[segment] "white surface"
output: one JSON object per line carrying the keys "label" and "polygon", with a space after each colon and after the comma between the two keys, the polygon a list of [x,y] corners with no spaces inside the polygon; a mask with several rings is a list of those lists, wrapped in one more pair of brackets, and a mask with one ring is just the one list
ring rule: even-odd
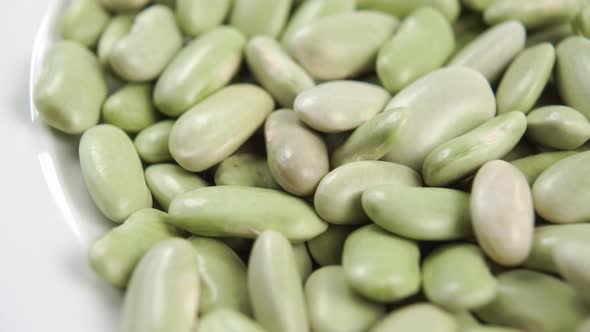
{"label": "white surface", "polygon": [[0,58],[0,148],[2,154],[0,165],[0,204],[2,211],[0,222],[0,332],[69,331],[100,332],[115,331],[120,302],[120,293],[97,278],[87,265],[86,250],[91,241],[109,226],[92,205],[82,183],[77,158],[77,140],[51,131],[37,119],[33,120],[29,102],[29,70],[35,34],[50,3],[54,11],[59,7],[59,0],[22,0],[5,2],[0,14],[0,38],[3,42]]}

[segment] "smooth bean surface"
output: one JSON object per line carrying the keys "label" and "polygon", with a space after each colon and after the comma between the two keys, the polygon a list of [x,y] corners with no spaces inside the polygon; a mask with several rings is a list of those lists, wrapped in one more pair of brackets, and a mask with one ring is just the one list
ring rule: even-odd
{"label": "smooth bean surface", "polygon": [[383,184],[368,189],[362,195],[362,207],[372,221],[381,227],[393,233],[410,239],[432,241],[445,241],[466,238],[472,235],[471,219],[469,212],[469,194],[457,190],[442,188],[424,188],[404,186],[397,184]]}
{"label": "smooth bean surface", "polygon": [[152,247],[161,241],[167,239],[181,235],[180,232],[166,222],[167,214],[158,210],[149,208],[137,211],[129,216],[122,225],[115,227],[107,233],[96,240],[92,245],[89,252],[89,260],[92,267],[104,280],[118,287],[125,287],[136,265],[144,254]]}
{"label": "smooth bean surface", "polygon": [[264,231],[255,242],[250,257],[248,269],[248,287],[251,297],[251,301],[255,319],[269,331],[300,332],[310,331],[302,284],[298,272],[295,258],[292,247],[288,240],[279,233],[272,231]]}
{"label": "smooth bean surface", "polygon": [[277,183],[269,169],[267,159],[261,156],[249,153],[237,153],[220,163],[215,173],[215,184],[219,186],[222,185],[233,185],[255,187],[274,189],[280,189],[279,183]]}
{"label": "smooth bean surface", "polygon": [[392,148],[401,132],[405,129],[409,112],[404,108],[391,108],[376,115],[353,131],[351,135],[332,153],[331,164],[332,168],[336,168],[350,162],[369,160],[379,160]]}
{"label": "smooth bean surface", "polygon": [[123,306],[121,332],[154,332],[167,331],[190,332],[197,323],[196,319],[200,289],[196,254],[190,244],[186,240],[178,239],[171,239],[160,243],[143,256],[137,267],[134,271],[126,293]]}
{"label": "smooth bean surface", "polygon": [[231,9],[232,0],[218,0],[214,1],[204,0],[176,0],[176,10],[177,20],[180,27],[185,34],[191,36],[197,36],[203,32],[222,24]]}
{"label": "smooth bean surface", "polygon": [[509,21],[497,25],[490,28],[455,55],[448,65],[453,66],[463,66],[471,68],[478,71],[483,75],[491,82],[494,82],[515,57],[525,46],[526,34],[525,28],[520,22],[514,21]]}
{"label": "smooth bean surface", "polygon": [[272,38],[259,36],[251,39],[246,48],[246,60],[250,69],[259,82],[264,86],[283,107],[292,108],[295,99],[299,93],[307,89],[312,88],[315,84],[312,78],[284,51],[279,43]]}
{"label": "smooth bean surface", "polygon": [[[475,245],[449,245],[440,248],[430,254],[423,263],[423,286],[426,297],[435,303],[452,310],[478,308],[492,301],[496,295],[497,289],[497,283],[486,264],[484,256],[480,249]],[[454,264],[461,261],[460,265]]]}
{"label": "smooth bean surface", "polygon": [[446,142],[433,150],[424,161],[422,172],[425,183],[432,186],[443,186],[448,185],[470,174],[488,161],[500,158],[510,151],[519,141],[524,134],[527,127],[526,117],[520,112],[510,112],[498,116],[488,121],[466,134]]}
{"label": "smooth bean surface", "polygon": [[79,148],[79,155],[82,172],[87,188],[94,202],[101,212],[109,219],[115,222],[122,222],[132,213],[142,209],[152,207],[152,196],[146,183],[140,159],[131,140],[122,130],[107,124],[94,127],[86,131],[82,137]]}
{"label": "smooth bean surface", "polygon": [[245,45],[245,37],[238,31],[230,27],[220,27],[211,30],[199,36],[192,41],[174,57],[164,71],[156,84],[154,92],[154,101],[159,110],[166,115],[176,117],[182,114],[229,83],[236,73],[242,60],[242,52]]}
{"label": "smooth bean surface", "polygon": [[295,100],[294,109],[301,120],[310,127],[322,132],[330,133],[341,132],[357,128],[383,110],[390,97],[389,93],[381,87],[371,84],[347,80],[349,81],[334,81],[318,85],[299,94]]}
{"label": "smooth bean surface", "polygon": [[418,247],[414,242],[389,234],[374,225],[368,225],[357,230],[347,237],[343,250],[342,265],[346,274],[346,278],[351,287],[364,296],[374,301],[385,303],[398,301],[413,295],[419,291],[421,280],[419,264],[420,254]]}
{"label": "smooth bean surface", "polygon": [[406,128],[400,135],[391,149],[385,156],[383,160],[404,164],[416,170],[421,170],[424,159],[435,148],[448,140],[466,133],[494,116],[496,107],[495,98],[489,84],[482,75],[472,69],[457,67],[451,67],[434,71],[406,87],[393,98],[385,108],[404,107],[408,109],[408,117]]}
{"label": "smooth bean surface", "polygon": [[129,33],[118,40],[113,47],[110,53],[110,66],[118,75],[131,82],[145,82],[150,81],[158,77],[182,46],[182,36],[176,24],[174,13],[167,6],[155,5],[137,15]]}
{"label": "smooth bean surface", "polygon": [[230,24],[240,30],[243,34],[249,38],[259,35],[269,36],[275,38],[278,36],[286,24],[292,4],[292,0],[234,0],[231,15],[229,21]]}
{"label": "smooth bean surface", "polygon": [[93,48],[97,43],[103,31],[109,23],[110,17],[109,13],[102,7],[98,0],[75,0],[70,2],[61,19],[60,30],[60,34],[63,39],[77,42],[89,48]]}
{"label": "smooth bean surface", "polygon": [[142,130],[135,138],[134,143],[139,155],[144,162],[153,164],[165,162],[173,160],[169,150],[169,139],[170,133],[174,124],[174,120],[165,120],[152,125]]}
{"label": "smooth bean surface", "polygon": [[556,55],[554,47],[548,43],[543,43],[526,49],[519,54],[508,68],[502,79],[498,88],[497,95],[498,113],[501,114],[513,111],[519,111],[527,114],[531,110],[538,99],[549,80],[554,67]]}
{"label": "smooth bean surface", "polygon": [[169,143],[170,152],[178,164],[190,171],[202,171],[211,167],[227,158],[246,142],[261,125],[273,109],[274,103],[271,96],[265,91],[258,87],[250,84],[237,84],[226,87],[195,106],[181,116],[175,123],[170,134]]}
{"label": "smooth bean surface", "polygon": [[530,188],[524,176],[516,167],[504,161],[496,160],[486,163],[478,172],[473,183],[470,206],[471,216],[476,237],[483,250],[491,259],[500,264],[510,266],[519,265],[528,257],[532,247],[534,223],[535,219],[533,207],[533,200]]}
{"label": "smooth bean surface", "polygon": [[339,331],[344,332],[365,331],[377,321],[385,314],[385,306],[371,302],[365,299],[358,294],[348,285],[343,268],[340,266],[328,266],[316,270],[310,277],[305,285],[305,292],[308,309],[310,313],[310,320],[311,326],[314,332],[334,332]]}
{"label": "smooth bean surface", "polygon": [[406,331],[423,332],[452,332],[457,330],[457,324],[451,315],[436,306],[426,303],[418,303],[394,311],[369,331],[372,332],[402,332]]}
{"label": "smooth bean surface", "polygon": [[136,133],[156,123],[159,117],[153,104],[151,99],[152,91],[152,86],[148,84],[130,84],[123,87],[110,96],[104,103],[102,111],[103,120],[108,123],[118,127],[130,133]]}
{"label": "smooth bean surface", "polygon": [[179,196],[172,201],[169,212],[171,216],[171,223],[180,228],[201,236],[255,238],[262,232],[266,230],[274,230],[280,232],[292,241],[299,242],[308,240],[324,232],[327,227],[326,223],[320,219],[306,202],[300,199],[279,191],[269,189],[234,186],[217,186],[200,188]]}
{"label": "smooth bean surface", "polygon": [[292,194],[298,196],[308,196],[313,194],[320,181],[329,172],[329,159],[327,149],[324,142],[320,136],[301,122],[294,111],[283,109],[274,112],[267,117],[264,129],[269,170],[281,187]]}
{"label": "smooth bean surface", "polygon": [[380,47],[393,33],[399,21],[393,16],[371,11],[357,11],[349,13],[344,13],[325,17],[304,26],[293,35],[287,46],[289,52],[307,71],[314,78],[320,80],[334,80],[350,78],[368,71],[373,65]]}
{"label": "smooth bean surface", "polygon": [[498,295],[490,304],[475,310],[477,316],[485,322],[526,330],[530,330],[542,332],[551,332],[572,331],[579,326],[587,315],[588,311],[572,287],[559,279],[552,276],[527,270],[512,270],[498,275]]}
{"label": "smooth bean surface", "polygon": [[362,209],[361,198],[364,191],[380,184],[391,184],[397,186],[421,186],[422,182],[419,175],[411,169],[402,165],[378,161],[359,161],[340,166],[326,175],[319,184],[314,197],[314,203],[317,213],[328,222],[336,224],[364,224],[370,220]]}
{"label": "smooth bean surface", "polygon": [[460,5],[458,0],[419,0],[410,2],[402,0],[357,0],[357,7],[360,9],[366,9],[382,11],[391,15],[399,17],[404,17],[408,15],[418,8],[426,6],[435,8],[444,14],[450,22],[454,21],[458,18],[460,11]]}
{"label": "smooth bean surface", "polygon": [[69,41],[59,41],[48,50],[44,60],[44,64],[34,88],[33,97],[36,108],[45,122],[50,126],[68,134],[80,134],[98,123],[102,105],[107,96],[107,84],[96,57],[89,51],[79,44]]}
{"label": "smooth bean surface", "polygon": [[535,182],[533,186],[533,194],[535,206],[535,210],[540,216],[553,223],[577,223],[590,221],[590,207],[587,203],[590,196],[590,179],[584,175],[588,174],[590,166],[590,150],[568,157],[557,162],[543,172]]}
{"label": "smooth bean surface", "polygon": [[246,282],[247,278],[246,266],[240,257],[227,245],[220,240],[196,237],[192,237],[188,239],[195,250],[198,262],[198,266],[201,289],[201,293],[199,297],[199,312],[203,314],[222,308],[227,308],[238,311],[247,315],[251,314],[250,300]]}
{"label": "smooth bean surface", "polygon": [[455,47],[455,41],[451,25],[442,13],[432,8],[427,7],[418,9],[406,18],[402,23],[392,39],[385,43],[380,50],[377,58],[376,69],[383,86],[392,93],[396,93],[412,82],[430,72],[441,67],[453,52]]}
{"label": "smooth bean surface", "polygon": [[158,164],[150,166],[145,169],[145,176],[147,184],[155,199],[164,210],[168,210],[173,199],[178,196],[192,190],[203,187],[208,186],[208,183],[199,176],[185,170],[180,166],[173,164]]}

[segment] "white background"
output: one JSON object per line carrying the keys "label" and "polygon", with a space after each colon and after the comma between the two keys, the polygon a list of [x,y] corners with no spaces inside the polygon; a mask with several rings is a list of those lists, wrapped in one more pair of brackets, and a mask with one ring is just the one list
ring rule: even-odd
{"label": "white background", "polygon": [[52,137],[37,134],[40,124],[32,125],[29,102],[29,69],[35,33],[41,23],[42,16],[51,0],[1,0],[3,5],[0,11],[0,229],[0,332],[80,332],[113,332],[117,317],[119,297],[118,293],[94,276],[86,264],[85,251],[89,235],[76,233],[76,228],[68,225],[62,209],[56,203],[55,195],[43,174],[42,162],[43,156],[39,151],[42,141]]}

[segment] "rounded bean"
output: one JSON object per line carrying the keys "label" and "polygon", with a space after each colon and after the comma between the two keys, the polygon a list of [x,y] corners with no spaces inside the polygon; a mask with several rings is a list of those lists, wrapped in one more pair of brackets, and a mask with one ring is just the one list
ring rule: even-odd
{"label": "rounded bean", "polygon": [[394,311],[375,326],[368,331],[371,332],[404,332],[408,331],[417,332],[452,332],[457,331],[457,323],[450,314],[433,305],[426,303],[416,303]]}
{"label": "rounded bean", "polygon": [[584,143],[590,139],[590,123],[586,117],[581,113],[571,108],[564,106],[547,106],[533,110],[527,117],[527,128],[526,137],[532,142],[539,145],[551,148],[563,150],[572,150],[581,147]]}
{"label": "rounded bean", "polygon": [[312,195],[321,179],[329,172],[329,162],[327,149],[321,137],[303,124],[292,110],[283,109],[274,112],[267,118],[264,130],[265,134],[268,164],[271,173],[276,181],[287,191],[297,196],[305,196]]}
{"label": "rounded bean", "polygon": [[322,218],[331,223],[338,224],[363,224],[370,220],[362,209],[361,197],[364,191],[379,184],[391,184],[397,186],[421,186],[421,180],[418,174],[410,168],[402,165],[380,161],[361,161],[346,164],[333,170],[322,179],[316,191],[314,198],[315,209]]}
{"label": "rounded bean", "polygon": [[240,312],[247,315],[251,314],[250,301],[247,286],[247,275],[246,266],[240,257],[227,245],[219,240],[195,237],[190,237],[189,241],[195,250],[198,262],[199,275],[201,287],[201,293],[199,299],[199,313],[204,314],[220,308],[229,308]]}
{"label": "rounded bean", "polygon": [[328,266],[316,270],[309,278],[305,285],[305,292],[311,326],[314,332],[344,332],[365,331],[385,315],[385,306],[367,300],[359,295],[348,285],[343,268],[340,266]]}
{"label": "rounded bean", "polygon": [[570,37],[559,43],[557,47],[557,81],[560,94],[565,104],[581,112],[588,118],[590,118],[590,96],[587,92],[590,88],[590,68],[586,65],[590,60],[590,41],[584,37],[577,36]]}
{"label": "rounded bean", "polygon": [[110,125],[99,125],[86,131],[80,140],[79,155],[82,172],[87,188],[94,202],[101,212],[109,219],[115,222],[122,222],[135,211],[152,207],[152,197],[146,183],[140,159],[131,140],[122,130]]}
{"label": "rounded bean", "polygon": [[423,161],[432,150],[441,144],[453,138],[466,133],[494,116],[496,107],[493,93],[489,84],[482,75],[475,71],[467,68],[453,67],[434,71],[411,84],[395,96],[385,108],[406,107],[408,111],[408,118],[405,130],[401,133],[392,148],[384,158],[385,160],[403,164],[421,171]]}
{"label": "rounded bean", "polygon": [[553,225],[537,227],[534,233],[533,244],[531,252],[524,264],[526,267],[543,271],[557,273],[558,269],[555,263],[553,255],[557,247],[563,244],[580,243],[586,243],[590,233],[590,224],[572,224],[570,225],[563,225],[555,226]]}
{"label": "rounded bean", "polygon": [[60,28],[61,37],[66,40],[71,40],[79,43],[89,48],[93,48],[97,43],[103,31],[110,21],[110,15],[101,5],[98,0],[73,0],[66,9],[61,19]]}
{"label": "rounded bean", "polygon": [[590,179],[586,176],[590,171],[590,150],[570,156],[557,162],[543,172],[535,182],[533,186],[533,192],[535,207],[535,211],[542,217],[548,221],[555,223],[573,223],[586,222],[590,221],[590,206],[588,203],[590,199]]}
{"label": "rounded bean", "polygon": [[590,266],[590,248],[586,243],[576,242],[570,243],[562,243],[557,245],[553,252],[553,257],[559,272],[566,281],[570,283],[583,298],[588,302],[590,302],[590,272],[587,267]]}
{"label": "rounded bean", "polygon": [[159,110],[166,115],[177,117],[216,92],[230,82],[237,72],[242,59],[242,52],[245,45],[245,37],[238,31],[230,27],[219,27],[206,32],[193,40],[173,58],[171,62],[164,71],[156,84],[154,92],[154,101]]}
{"label": "rounded bean", "polygon": [[318,85],[299,94],[295,100],[294,107],[296,113],[305,124],[321,132],[334,133],[355,129],[381,112],[390,98],[389,93],[381,87],[367,83],[355,81],[333,81]]}
{"label": "rounded bean", "polygon": [[269,189],[233,186],[217,186],[200,188],[179,196],[173,200],[169,211],[171,218],[170,222],[180,228],[201,236],[228,237],[241,237],[254,238],[265,230],[276,230],[294,242],[300,242],[308,240],[324,232],[327,228],[326,223],[322,221],[305,201],[281,192]]}
{"label": "rounded bean", "polygon": [[367,160],[379,160],[390,150],[395,143],[399,135],[405,128],[408,116],[406,108],[391,108],[375,116],[357,128],[339,147],[334,150],[331,160],[331,167],[336,168],[351,162]]}
{"label": "rounded bean", "polygon": [[374,66],[374,62],[380,47],[393,33],[398,23],[395,17],[377,12],[367,11],[356,11],[349,13],[343,13],[321,18],[299,29],[292,37],[287,46],[289,52],[306,70],[314,78],[320,80],[333,80],[349,78],[364,73]]}
{"label": "rounded bean", "polygon": [[161,206],[164,210],[168,210],[173,199],[178,196],[195,189],[208,186],[207,182],[197,175],[187,171],[175,164],[159,164],[150,166],[145,169],[145,176],[147,184],[155,199]]}
{"label": "rounded bean", "polygon": [[288,45],[298,30],[314,22],[323,17],[354,11],[356,6],[356,0],[319,0],[315,1],[306,1],[296,8],[289,21],[282,35],[281,43],[284,45]]}
{"label": "rounded bean", "polygon": [[165,120],[152,125],[139,132],[134,141],[135,146],[141,159],[147,163],[158,163],[170,161],[173,159],[169,150],[168,144],[170,133],[174,124],[174,120]]}
{"label": "rounded bean", "polygon": [[[453,310],[478,308],[491,302],[496,295],[497,287],[496,281],[489,270],[483,254],[477,246],[468,244],[462,245],[450,245],[441,247],[430,254],[424,261],[422,269],[425,296],[432,302]],[[456,262],[462,262],[458,266]]]}
{"label": "rounded bean", "polygon": [[168,331],[191,332],[196,324],[196,318],[200,291],[197,258],[194,250],[186,240],[178,239],[164,240],[145,254],[134,271],[125,296],[122,315],[122,332],[153,332]]}
{"label": "rounded bean", "polygon": [[550,43],[543,43],[536,46],[526,49],[518,55],[508,68],[502,79],[498,88],[497,95],[498,113],[501,114],[513,111],[519,111],[526,114],[531,110],[537,101],[551,76],[555,62],[555,49]]}
{"label": "rounded bean", "polygon": [[110,55],[113,48],[120,39],[129,33],[133,25],[135,15],[129,14],[122,14],[114,17],[105,28],[98,42],[97,51],[98,59],[103,66],[110,64]]}
{"label": "rounded bean", "polygon": [[436,69],[441,68],[454,51],[455,43],[452,27],[442,13],[435,9],[428,7],[423,7],[415,11],[403,21],[395,35],[381,47],[377,58],[376,69],[383,86],[392,93],[396,93],[412,82]]}
{"label": "rounded bean", "polygon": [[199,172],[207,169],[224,160],[236,151],[260,127],[267,116],[272,112],[274,104],[272,98],[267,92],[256,86],[249,84],[236,84],[222,89],[185,113],[177,120],[170,134],[169,143],[169,149],[176,162],[189,171]]}
{"label": "rounded bean", "polygon": [[234,0],[232,12],[228,22],[242,32],[246,37],[250,38],[259,35],[263,35],[275,38],[280,34],[287,22],[289,14],[292,4],[292,0]]}
{"label": "rounded bean", "polygon": [[300,92],[307,89],[312,88],[315,84],[312,78],[284,51],[279,43],[270,37],[259,36],[251,39],[246,48],[246,59],[249,69],[260,83],[283,107],[292,108],[295,99]]}
{"label": "rounded bean", "polygon": [[219,186],[223,185],[227,185],[255,187],[273,189],[280,189],[280,187],[271,174],[267,161],[264,157],[250,153],[238,153],[226,159],[219,164],[215,173],[215,184]]}
{"label": "rounded bean", "polygon": [[472,235],[471,220],[469,212],[469,194],[457,190],[441,188],[423,188],[402,186],[388,184],[370,188],[362,194],[362,207],[372,221],[381,227],[393,233],[410,239],[432,241],[443,241],[454,240],[468,237]]}
{"label": "rounded bean", "polygon": [[166,222],[167,214],[161,211],[149,208],[140,210],[130,215],[123,224],[114,228],[96,240],[92,245],[88,255],[90,264],[96,273],[108,282],[118,287],[125,288],[133,270],[144,254],[157,243],[173,237],[180,236],[180,232]]}
{"label": "rounded bean", "polygon": [[413,295],[419,291],[421,282],[419,262],[420,254],[417,244],[413,242],[390,234],[373,225],[367,225],[350,234],[345,243],[343,251],[342,263],[349,285],[356,291],[373,301],[386,303],[398,301]]}
{"label": "rounded bean", "polygon": [[448,65],[453,66],[464,66],[478,71],[485,76],[488,81],[494,82],[505,69],[525,46],[526,36],[525,28],[520,22],[514,21],[504,22],[490,28],[455,55]]}
{"label": "rounded bean", "polygon": [[453,139],[441,145],[432,151],[425,159],[422,172],[425,183],[431,186],[441,186],[448,185],[472,173],[488,161],[500,158],[510,151],[519,141],[524,134],[527,126],[526,116],[520,112],[510,112],[498,116],[488,121],[464,135]]}
{"label": "rounded bean", "polygon": [[121,77],[132,82],[145,82],[150,81],[158,77],[182,46],[182,36],[176,24],[174,13],[167,7],[160,5],[155,5],[138,14],[129,33],[118,40],[112,48],[110,54],[110,66]]}
{"label": "rounded bean", "polygon": [[179,26],[186,35],[194,37],[210,29],[222,24],[229,13],[232,1],[230,0],[218,0],[214,1],[206,0],[176,0],[176,13]]}
{"label": "rounded bean", "polygon": [[260,324],[270,331],[297,332],[309,332],[309,326],[302,284],[297,268],[296,262],[292,247],[288,240],[279,233],[272,231],[264,231],[257,238],[251,251],[248,269],[248,287],[254,312],[254,316]]}
{"label": "rounded bean", "polygon": [[157,122],[159,116],[152,102],[152,86],[148,84],[128,84],[115,92],[105,101],[102,111],[103,120],[108,123],[118,127],[130,133],[136,133]]}
{"label": "rounded bean", "polygon": [[498,295],[490,304],[475,310],[476,315],[487,323],[522,329],[526,331],[551,332],[573,331],[579,326],[589,313],[578,297],[574,289],[569,285],[557,278],[537,272],[525,270],[512,270],[498,275]]}
{"label": "rounded bean", "polygon": [[96,57],[89,51],[77,43],[66,41],[59,41],[48,50],[38,79],[35,85],[33,98],[36,108],[45,122],[52,127],[68,134],[80,134],[98,123],[102,105],[107,96],[107,84]]}
{"label": "rounded bean", "polygon": [[525,175],[530,186],[532,186],[538,177],[548,168],[560,160],[576,154],[576,151],[563,151],[559,152],[550,152],[542,153],[515,160],[510,162],[516,167]]}
{"label": "rounded bean", "polygon": [[577,10],[579,1],[575,0],[522,0],[518,1],[506,0],[495,0],[485,9],[484,16],[486,22],[491,25],[497,24],[504,21],[515,20],[522,22],[526,27],[531,29],[548,26],[549,25],[569,22],[574,16]]}
{"label": "rounded bean", "polygon": [[580,8],[572,24],[575,31],[579,34],[587,38],[590,37],[590,6],[587,5]]}
{"label": "rounded bean", "polygon": [[518,265],[527,259],[531,251],[535,218],[531,191],[526,179],[518,169],[509,163],[499,160],[495,160],[487,163],[480,168],[474,180],[471,197],[471,215],[474,231],[479,244],[483,250],[491,259],[500,264],[510,266]]}
{"label": "rounded bean", "polygon": [[564,39],[573,35],[574,31],[571,23],[563,23],[539,29],[531,33],[527,38],[526,44],[528,47],[536,45],[547,42],[556,45]]}

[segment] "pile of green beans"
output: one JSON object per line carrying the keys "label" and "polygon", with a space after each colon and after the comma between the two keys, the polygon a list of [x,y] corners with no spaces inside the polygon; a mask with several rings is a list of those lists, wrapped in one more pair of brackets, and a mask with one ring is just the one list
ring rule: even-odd
{"label": "pile of green beans", "polygon": [[590,39],[590,0],[153,0],[72,0],[64,11],[60,26],[61,38],[46,52],[43,68],[34,90],[34,101],[41,116],[51,128],[80,138],[79,151],[81,170],[91,198],[103,215],[117,225],[89,248],[89,264],[106,282],[125,290],[121,332],[590,332]]}

